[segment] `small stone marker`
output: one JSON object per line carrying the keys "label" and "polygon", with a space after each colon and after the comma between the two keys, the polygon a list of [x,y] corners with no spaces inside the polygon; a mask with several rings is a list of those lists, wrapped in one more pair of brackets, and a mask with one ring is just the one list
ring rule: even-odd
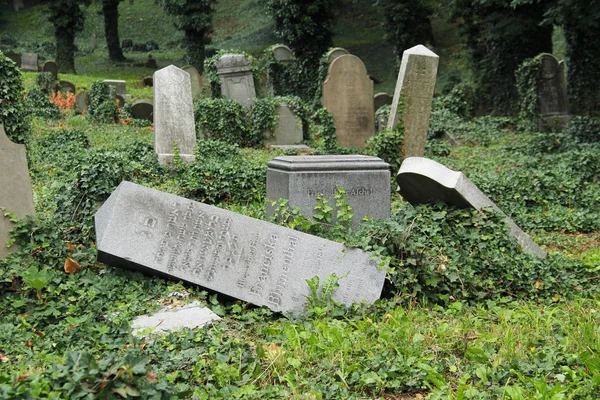
{"label": "small stone marker", "polygon": [[552,128],[555,124],[559,127],[564,126],[568,121],[570,117],[566,83],[563,71],[555,57],[550,54],[543,54],[541,59],[540,78],[537,89],[538,105],[538,109],[540,116],[538,127],[541,131]]}
{"label": "small stone marker", "polygon": [[273,133],[273,137],[266,140],[266,145],[295,145],[301,143],[303,139],[303,135],[302,122],[300,118],[296,116],[293,112],[287,105],[281,104],[278,108],[278,123]]}
{"label": "small stone marker", "polygon": [[424,152],[428,130],[432,100],[435,87],[439,57],[423,45],[418,45],[404,51],[398,76],[388,124],[389,129],[395,128],[399,122],[398,105],[400,100],[404,101],[405,105],[403,121],[405,132],[405,138],[402,151],[406,157],[415,156],[422,156]]}
{"label": "small stone marker", "polygon": [[217,73],[221,80],[221,92],[224,97],[236,100],[246,108],[250,108],[253,103],[253,99],[256,98],[256,92],[252,70],[249,63],[243,55],[239,54],[225,54],[217,61]]}
{"label": "small stone marker", "polygon": [[276,201],[280,199],[287,199],[290,207],[298,206],[302,214],[312,218],[318,194],[324,194],[332,207],[335,203],[334,195],[338,186],[345,188],[348,204],[352,208],[353,218],[352,228],[356,228],[365,216],[375,219],[384,219],[390,217],[390,174],[389,165],[379,158],[370,156],[358,155],[320,155],[316,156],[278,156],[268,163],[267,176],[267,215],[268,219],[274,212],[274,208],[269,200]]}
{"label": "small stone marker", "polygon": [[153,105],[151,100],[142,99],[134,102],[131,108],[131,114],[133,118],[138,119],[143,119],[147,120],[151,122],[153,121]]}
{"label": "small stone marker", "polygon": [[327,61],[330,65],[335,59],[343,55],[348,55],[350,54],[346,49],[338,47],[330,49],[330,50],[326,53]]}
{"label": "small stone marker", "polygon": [[285,63],[292,62],[294,59],[294,55],[291,49],[288,47],[284,45],[278,45],[274,47],[273,46],[272,52],[273,56],[278,60]]}
{"label": "small stone marker", "polygon": [[130,98],[131,96],[127,94],[126,83],[126,81],[122,80],[104,80],[103,82],[109,85],[110,86],[114,87],[117,95],[121,95],[124,99]]}
{"label": "small stone marker", "polygon": [[69,81],[65,80],[60,80],[59,83],[60,88],[62,93],[64,94],[65,93],[70,92],[74,94],[76,93],[76,88],[75,84]]}
{"label": "small stone marker", "polygon": [[158,69],[158,65],[157,64],[156,59],[153,58],[152,55],[149,55],[144,67],[155,70]]}
{"label": "small stone marker", "polygon": [[323,105],[333,116],[338,141],[341,146],[350,147],[364,148],[366,142],[374,133],[373,86],[373,82],[368,75],[365,65],[358,57],[351,55],[342,55],[333,61],[329,66],[327,78],[323,85]]}
{"label": "small stone marker", "polygon": [[92,33],[90,39],[90,48],[93,52],[96,49],[97,45],[97,39],[96,34]]}
{"label": "small stone marker", "polygon": [[390,95],[382,92],[383,93],[379,93],[375,94],[374,99],[374,110],[376,111],[381,107],[385,105],[391,105],[394,98]]}
{"label": "small stone marker", "polygon": [[310,293],[306,280],[318,275],[322,282],[333,273],[347,276],[339,280],[340,287],[333,293],[333,300],[346,305],[364,301],[371,303],[380,297],[386,273],[377,267],[375,261],[369,259],[370,253],[345,247],[341,244],[177,196],[123,181],[98,211],[95,216],[98,256],[98,261],[117,267],[122,267],[190,282],[215,291],[277,311],[302,312],[305,308],[306,298]]}
{"label": "small stone marker", "polygon": [[48,72],[52,73],[53,76],[56,81],[58,78],[58,67],[56,63],[56,62],[49,60],[51,61],[46,61],[43,66],[42,69],[43,72]]}
{"label": "small stone marker", "polygon": [[22,54],[21,63],[21,70],[25,71],[29,71],[38,72],[39,69],[38,64],[38,54],[36,53],[24,53]]}
{"label": "small stone marker", "polygon": [[190,65],[182,67],[182,70],[186,72],[190,75],[191,82],[192,96],[193,100],[199,100],[202,96],[202,77],[196,68]]}
{"label": "small stone marker", "polygon": [[154,72],[154,109],[153,114],[154,120],[155,150],[158,155],[160,163],[164,165],[172,163],[174,155],[174,145],[178,147],[181,158],[185,161],[190,162],[194,160],[193,152],[196,140],[195,122],[193,108],[191,85],[189,74],[173,65]]}
{"label": "small stone marker", "polygon": [[7,248],[6,243],[10,239],[9,234],[12,224],[9,219],[3,216],[5,212],[13,212],[16,216],[21,217],[35,214],[32,189],[28,168],[25,145],[13,143],[6,135],[3,124],[0,126],[0,208],[4,207],[5,211],[0,209],[0,259],[6,256],[15,249],[13,248]]}
{"label": "small stone marker", "polygon": [[[443,202],[463,208],[474,208],[478,210],[488,207],[501,211],[495,204],[469,180],[462,172],[454,171],[430,159],[419,157],[409,157],[404,160],[397,175],[397,180],[400,194],[411,204],[417,204]],[[510,226],[510,234],[516,238],[525,252],[541,258],[546,258],[546,252],[541,248],[506,215],[505,222]]]}
{"label": "small stone marker", "polygon": [[75,106],[74,106],[76,114],[82,114],[87,113],[87,109],[89,104],[89,97],[87,92],[85,91],[81,91],[76,95],[75,102]]}
{"label": "small stone marker", "polygon": [[151,335],[161,334],[180,330],[184,328],[192,329],[203,326],[213,321],[222,319],[219,316],[198,302],[193,302],[189,304],[181,307],[165,307],[158,312],[152,315],[145,315],[137,317],[132,323],[133,335],[139,337],[144,337],[145,331],[151,330]]}
{"label": "small stone marker", "polygon": [[22,58],[21,54],[11,51],[7,52],[3,54],[10,59],[15,63],[17,67],[21,68],[22,62]]}

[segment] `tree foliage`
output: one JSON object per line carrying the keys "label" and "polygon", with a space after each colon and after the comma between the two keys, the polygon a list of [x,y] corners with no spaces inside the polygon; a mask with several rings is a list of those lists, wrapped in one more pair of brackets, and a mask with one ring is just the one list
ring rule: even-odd
{"label": "tree foliage", "polygon": [[161,0],[161,4],[167,13],[177,17],[175,24],[176,28],[184,32],[184,44],[187,50],[188,62],[193,66],[201,73],[204,71],[204,62],[206,51],[206,45],[211,42],[210,34],[212,31],[212,21],[216,0]]}
{"label": "tree foliage", "polygon": [[53,24],[55,32],[56,48],[56,61],[58,65],[59,72],[68,73],[75,73],[75,64],[74,62],[76,49],[74,41],[75,35],[83,29],[85,19],[85,15],[80,5],[85,5],[89,1],[73,0],[53,0],[48,3],[48,20]]}

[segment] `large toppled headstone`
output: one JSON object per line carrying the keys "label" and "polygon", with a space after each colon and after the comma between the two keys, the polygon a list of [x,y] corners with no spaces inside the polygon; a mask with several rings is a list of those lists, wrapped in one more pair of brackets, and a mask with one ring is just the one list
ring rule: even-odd
{"label": "large toppled headstone", "polygon": [[539,72],[540,76],[538,81],[537,92],[539,118],[538,125],[538,129],[542,131],[551,129],[555,127],[563,127],[570,119],[567,89],[563,70],[554,56],[550,54],[543,54],[541,57],[541,64]]}
{"label": "large toppled headstone", "polygon": [[318,275],[322,282],[333,273],[345,277],[339,280],[340,287],[333,293],[333,299],[346,305],[364,301],[371,303],[379,298],[386,275],[370,257],[370,253],[347,248],[340,244],[290,229],[128,182],[123,181],[98,211],[95,216],[98,256],[98,261],[117,267],[122,267],[190,282],[215,291],[277,311],[302,312],[305,308],[306,298],[310,293],[306,280]]}
{"label": "large toppled headstone", "polygon": [[335,59],[329,66],[327,78],[323,85],[323,105],[333,116],[338,143],[342,146],[349,147],[364,148],[367,140],[374,135],[374,121],[373,82],[368,75],[365,65],[358,57],[351,55],[342,55]]}
{"label": "large toppled headstone", "polygon": [[189,74],[173,65],[154,72],[154,102],[153,106],[154,134],[154,146],[159,158],[159,162],[164,165],[172,163],[174,156],[174,146],[178,147],[181,158],[185,161],[190,162],[194,159],[193,152],[196,141],[195,123],[192,98],[191,83]]}
{"label": "large toppled headstone", "polygon": [[38,72],[39,68],[38,63],[38,54],[36,53],[23,53],[21,59],[21,70],[25,71],[29,71]]}
{"label": "large toppled headstone", "polygon": [[285,104],[280,104],[277,111],[278,117],[277,125],[273,132],[272,137],[267,138],[265,144],[278,146],[283,145],[296,145],[301,143],[303,139],[303,131],[301,119]]}
{"label": "large toppled headstone", "polygon": [[439,57],[423,45],[418,45],[404,51],[394,94],[388,125],[388,129],[394,129],[398,124],[400,117],[398,106],[400,101],[404,102],[403,124],[405,137],[402,149],[405,157],[418,156],[424,155],[433,95],[435,87]]}
{"label": "large toppled headstone", "polygon": [[[6,257],[15,248],[7,248],[6,243],[10,239],[9,234],[12,224],[9,219],[2,216],[6,212],[12,212],[19,217],[24,217],[35,213],[32,190],[26,155],[25,145],[13,143],[6,135],[3,125],[0,125],[0,240],[0,258]],[[5,208],[4,212],[1,208]]]}
{"label": "large toppled headstone", "polygon": [[[421,157],[409,157],[404,160],[397,175],[397,182],[399,186],[399,191],[403,198],[412,204],[417,204],[442,202],[463,208],[474,208],[478,210],[488,207],[501,211],[495,204],[469,180],[462,172],[454,171],[435,161]],[[541,248],[506,215],[505,221],[510,226],[510,234],[516,238],[525,252],[529,253],[542,258],[546,258],[546,252]]]}
{"label": "large toppled headstone", "polygon": [[[286,199],[291,207],[299,207],[302,214],[312,218],[319,193],[325,195],[330,205],[335,204],[334,195],[338,187],[343,187],[346,192],[348,204],[352,209],[353,216],[352,227],[356,228],[365,216],[375,219],[384,219],[390,217],[390,176],[389,165],[379,158],[370,156],[358,155],[329,155],[325,156],[278,156],[268,163],[267,176],[267,198],[273,200]],[[267,206],[267,216],[270,217],[274,212],[274,208],[269,202]]]}
{"label": "large toppled headstone", "polygon": [[217,61],[217,73],[221,81],[221,93],[226,98],[234,99],[245,107],[250,109],[256,97],[255,85],[252,70],[250,64],[242,54],[225,54]]}

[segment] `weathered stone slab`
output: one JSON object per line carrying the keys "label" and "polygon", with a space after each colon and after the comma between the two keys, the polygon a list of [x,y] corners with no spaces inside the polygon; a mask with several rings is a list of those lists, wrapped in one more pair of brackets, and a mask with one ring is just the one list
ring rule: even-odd
{"label": "weathered stone slab", "polygon": [[291,49],[288,47],[284,45],[278,45],[273,47],[272,52],[273,56],[278,60],[285,63],[288,62],[292,62],[294,59],[294,55]]}
{"label": "weathered stone slab", "polygon": [[195,124],[190,77],[188,73],[172,65],[154,72],[154,108],[153,112],[154,122],[155,148],[162,165],[172,163],[174,155],[174,146],[177,145],[182,159],[190,162],[194,160],[193,151],[196,140]]}
{"label": "weathered stone slab", "polygon": [[195,67],[189,65],[182,67],[182,70],[186,72],[190,75],[192,94],[192,100],[199,100],[202,96],[202,78],[198,71]]}
{"label": "weathered stone slab", "polygon": [[369,77],[365,65],[358,57],[351,55],[342,55],[334,60],[329,66],[327,78],[323,85],[323,105],[333,116],[338,141],[341,146],[363,148],[367,139],[374,135],[373,82]]}
{"label": "weathered stone slab", "polygon": [[153,121],[153,105],[151,100],[141,99],[134,102],[131,109],[131,114],[133,118],[138,119],[143,119],[147,120],[151,122]]}
{"label": "weathered stone slab", "polygon": [[[399,186],[399,191],[403,198],[412,204],[443,202],[463,208],[474,208],[478,210],[488,207],[501,211],[495,204],[469,180],[462,172],[454,171],[430,159],[419,157],[409,157],[404,160],[397,175],[397,182]],[[510,228],[510,234],[516,238],[525,252],[529,253],[542,258],[546,258],[546,252],[541,248],[506,215],[505,220]]]}
{"label": "weathered stone slab", "polygon": [[346,49],[338,47],[329,50],[326,55],[328,63],[331,64],[334,60],[343,55],[348,55],[350,54]]}
{"label": "weathered stone slab", "polygon": [[151,335],[164,334],[186,328],[192,329],[201,327],[214,321],[222,319],[219,316],[198,302],[193,302],[181,307],[165,307],[155,314],[139,316],[132,322],[133,336],[143,337],[148,330]]}
{"label": "weathered stone slab", "polygon": [[301,119],[295,115],[291,109],[286,105],[281,104],[278,108],[278,123],[273,133],[273,137],[266,140],[266,145],[295,145],[301,143],[303,139],[303,132]]}
{"label": "weathered stone slab", "polygon": [[[271,200],[287,199],[289,206],[300,208],[302,214],[312,218],[317,200],[317,195],[324,194],[330,205],[335,204],[334,195],[338,186],[343,187],[346,192],[348,203],[352,209],[353,216],[352,227],[356,228],[365,216],[375,219],[384,219],[390,217],[390,176],[389,165],[379,158],[370,156],[358,155],[331,155],[327,156],[278,156],[268,163],[267,176],[267,198]],[[268,201],[267,214],[269,218],[274,212],[274,208]]]}
{"label": "weathered stone slab", "polygon": [[217,73],[221,80],[221,92],[224,97],[236,100],[245,107],[250,108],[256,96],[256,92],[252,70],[250,64],[242,54],[225,54],[217,61]]}
{"label": "weathered stone slab", "polygon": [[122,267],[190,282],[215,291],[277,311],[302,312],[305,308],[306,297],[310,292],[306,280],[318,275],[322,282],[334,272],[338,275],[349,274],[339,281],[340,286],[333,294],[333,299],[346,305],[364,301],[371,303],[379,298],[385,278],[385,271],[377,268],[375,261],[369,259],[370,254],[357,249],[349,249],[340,244],[256,219],[124,181],[118,187],[95,215],[98,261],[117,267]]}
{"label": "weathered stone slab", "polygon": [[398,105],[401,99],[405,103],[403,122],[405,133],[405,138],[402,151],[406,157],[415,156],[423,156],[427,137],[432,100],[435,87],[439,57],[423,45],[419,45],[404,51],[399,72],[387,128],[392,129],[396,127],[399,121]]}
{"label": "weathered stone slab", "polygon": [[82,114],[87,113],[87,109],[89,104],[89,96],[87,92],[85,91],[81,91],[76,95],[74,109],[75,107],[75,112],[78,114]]}
{"label": "weathered stone slab", "polygon": [[541,131],[553,128],[554,126],[563,127],[570,119],[567,89],[563,70],[554,56],[550,54],[544,54],[541,56],[540,79],[537,89],[538,107],[538,111],[540,115],[538,126]]}
{"label": "weathered stone slab", "polygon": [[52,73],[53,76],[56,81],[58,78],[58,66],[55,61],[49,60],[51,61],[46,61],[43,66],[42,69],[43,72],[48,72]]}
{"label": "weathered stone slab", "polygon": [[127,94],[126,84],[126,80],[104,80],[103,82],[115,88],[117,96],[118,95],[122,95],[122,96]]}
{"label": "weathered stone slab", "polygon": [[23,217],[35,214],[32,189],[28,168],[25,145],[13,143],[6,135],[3,125],[0,126],[0,208],[5,208],[0,215],[0,258],[7,256],[10,252],[15,251],[14,247],[7,248],[6,243],[10,239],[9,234],[12,224],[9,219],[2,216],[6,212],[12,212],[19,217]]}
{"label": "weathered stone slab", "polygon": [[392,96],[386,93],[381,92],[374,95],[374,110],[376,111],[381,107],[385,105],[391,105],[393,100]]}
{"label": "weathered stone slab", "polygon": [[63,94],[67,92],[74,93],[75,95],[76,91],[76,87],[75,84],[69,81],[65,80],[60,80],[59,83],[60,88]]}
{"label": "weathered stone slab", "polygon": [[23,53],[21,59],[21,70],[25,71],[29,71],[38,72],[39,69],[38,64],[38,54],[36,53]]}

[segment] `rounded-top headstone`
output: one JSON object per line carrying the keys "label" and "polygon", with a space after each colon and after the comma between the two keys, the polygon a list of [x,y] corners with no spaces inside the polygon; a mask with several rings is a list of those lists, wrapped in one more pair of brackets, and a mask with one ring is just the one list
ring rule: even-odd
{"label": "rounded-top headstone", "polygon": [[44,72],[51,72],[55,80],[58,78],[58,67],[55,61],[50,60],[45,62],[42,68],[43,73]]}
{"label": "rounded-top headstone", "polygon": [[193,100],[197,100],[197,99],[201,98],[202,90],[202,78],[197,69],[192,66],[188,65],[181,68],[181,69],[189,74],[190,76],[192,91],[192,96]]}
{"label": "rounded-top headstone", "polygon": [[224,54],[217,62],[217,69],[218,74],[225,74],[239,72],[243,72],[251,70],[250,64],[246,58],[243,54]]}
{"label": "rounded-top headstone", "polygon": [[376,111],[381,107],[385,105],[391,105],[394,98],[390,95],[382,92],[383,93],[377,93],[374,97],[374,110]]}
{"label": "rounded-top headstone", "polygon": [[349,53],[346,49],[337,47],[333,48],[327,52],[327,59],[329,64],[331,64],[334,60],[343,55],[348,55]]}
{"label": "rounded-top headstone", "polygon": [[134,102],[131,108],[131,114],[133,118],[138,119],[144,119],[153,122],[153,105],[152,100],[142,99]]}
{"label": "rounded-top headstone", "polygon": [[284,45],[278,45],[274,47],[273,46],[272,53],[273,55],[277,60],[285,62],[291,61],[295,58],[294,57],[293,53],[290,48]]}
{"label": "rounded-top headstone", "polygon": [[76,95],[75,102],[75,112],[78,114],[82,114],[87,111],[87,109],[89,102],[89,97],[86,91],[81,91]]}
{"label": "rounded-top headstone", "polygon": [[76,93],[76,86],[72,82],[65,80],[60,80],[59,84],[62,92],[65,93],[67,92]]}

